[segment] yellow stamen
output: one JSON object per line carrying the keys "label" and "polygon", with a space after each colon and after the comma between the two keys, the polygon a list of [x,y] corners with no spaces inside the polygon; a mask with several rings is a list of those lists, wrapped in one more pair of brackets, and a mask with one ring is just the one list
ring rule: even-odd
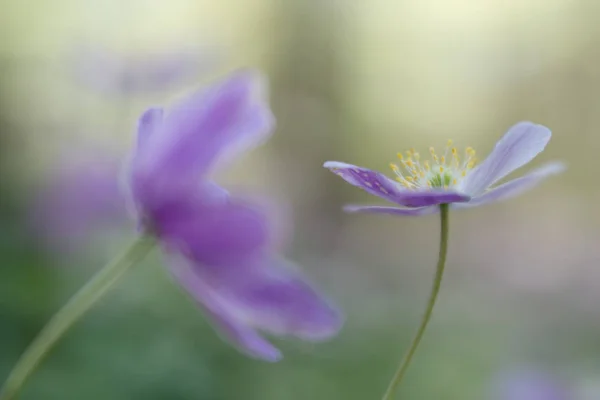
{"label": "yellow stamen", "polygon": [[396,154],[401,163],[390,163],[390,167],[397,177],[396,179],[400,185],[410,189],[415,189],[427,187],[434,188],[451,188],[460,185],[462,180],[476,164],[475,150],[471,147],[467,147],[462,155],[455,146],[454,148],[452,140],[448,140],[444,153],[438,156],[435,151],[434,146],[429,148],[431,159],[422,161],[420,155],[414,148]]}

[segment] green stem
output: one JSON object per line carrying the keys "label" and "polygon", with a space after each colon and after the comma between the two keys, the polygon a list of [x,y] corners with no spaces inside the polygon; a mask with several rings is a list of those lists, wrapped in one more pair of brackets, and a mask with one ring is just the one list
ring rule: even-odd
{"label": "green stem", "polygon": [[449,222],[449,208],[448,204],[442,204],[440,207],[441,229],[439,255],[432,289],[428,301],[426,309],[418,329],[407,352],[404,357],[392,379],[383,397],[383,400],[392,400],[396,389],[400,383],[410,363],[423,336],[431,317],[432,313],[441,285],[446,259],[448,244]]}
{"label": "green stem", "polygon": [[56,313],[39,333],[20,358],[10,373],[0,394],[0,400],[7,400],[14,399],[25,382],[40,362],[53,346],[76,321],[98,300],[102,297],[121,276],[148,253],[155,243],[153,238],[149,236],[140,236],[120,255],[102,269],[73,296],[62,309]]}

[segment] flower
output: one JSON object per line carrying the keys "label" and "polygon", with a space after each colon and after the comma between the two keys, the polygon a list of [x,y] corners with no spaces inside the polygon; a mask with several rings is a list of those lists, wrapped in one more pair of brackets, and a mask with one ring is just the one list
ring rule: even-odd
{"label": "flower", "polygon": [[497,381],[495,387],[493,399],[502,400],[569,400],[573,398],[568,389],[563,382],[550,375],[540,371],[530,370],[517,370],[507,374]]}
{"label": "flower", "polygon": [[128,220],[126,202],[118,183],[118,165],[112,157],[80,149],[81,159],[70,158],[48,177],[48,181],[44,185],[36,194],[31,210],[30,221],[32,231],[52,249],[64,253],[70,253],[80,248],[96,234],[125,226]]}
{"label": "flower", "polygon": [[177,280],[201,306],[214,324],[226,338],[247,354],[270,361],[277,361],[281,356],[279,351],[257,333],[258,329],[279,335],[292,335],[307,340],[319,340],[331,337],[340,329],[341,319],[337,311],[317,293],[295,268],[275,254],[273,247],[273,235],[267,209],[231,195],[207,177],[217,165],[268,138],[274,124],[273,116],[264,99],[262,79],[255,71],[238,71],[223,80],[181,101],[167,112],[157,108],[148,109],[139,120],[137,147],[131,159],[130,182],[131,196],[143,230],[157,237],[171,262],[169,268]]}
{"label": "flower", "polygon": [[524,176],[492,188],[492,185],[512,172],[526,164],[543,151],[551,137],[551,131],[546,127],[529,122],[520,122],[513,126],[497,143],[490,155],[478,165],[475,151],[468,146],[462,157],[450,140],[444,154],[440,156],[430,147],[431,160],[421,160],[420,154],[412,149],[403,154],[398,152],[399,164],[390,164],[396,176],[395,181],[376,171],[340,162],[328,161],[323,165],[350,183],[370,193],[404,207],[371,206],[349,205],[344,208],[349,212],[364,212],[403,215],[425,215],[437,212],[440,204],[451,203],[451,208],[458,209],[474,207],[510,198],[530,189],[549,176],[562,172],[566,167],[560,162],[549,163]]}

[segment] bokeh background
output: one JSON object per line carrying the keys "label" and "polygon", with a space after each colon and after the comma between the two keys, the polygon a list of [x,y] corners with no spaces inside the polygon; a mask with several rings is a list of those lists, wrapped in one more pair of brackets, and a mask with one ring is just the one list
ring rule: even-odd
{"label": "bokeh background", "polygon": [[[386,171],[397,151],[443,146],[449,138],[484,155],[510,125],[524,119],[548,125],[554,132],[549,147],[533,164],[559,158],[568,162],[569,170],[516,200],[453,214],[447,274],[432,323],[400,391],[399,398],[433,400],[600,400],[600,184],[598,151],[600,147],[600,3],[595,0],[421,0],[417,1],[285,0],[210,1],[206,0],[85,0],[3,0],[0,23],[0,381],[48,318],[135,233],[134,223],[108,206],[96,221],[78,218],[78,203],[99,199],[84,180],[78,190],[62,186],[62,175],[119,169],[131,144],[137,116],[148,106],[167,103],[235,67],[257,66],[269,76],[271,103],[279,124],[272,140],[219,175],[224,183],[274,198],[289,209],[294,220],[294,238],[285,250],[346,312],[346,325],[339,337],[322,345],[276,340],[286,355],[282,363],[270,364],[248,359],[223,343],[164,271],[158,253],[149,257],[73,328],[27,384],[21,399],[205,399],[210,400],[379,399],[418,323],[429,288],[438,249],[438,222],[435,216],[416,218],[342,214],[343,203],[377,201],[321,168],[325,160],[339,160]],[[558,397],[514,394],[514,381],[532,381]],[[49,192],[52,199],[67,197],[72,202],[44,217]],[[62,221],[81,230],[73,237],[63,237]]]}

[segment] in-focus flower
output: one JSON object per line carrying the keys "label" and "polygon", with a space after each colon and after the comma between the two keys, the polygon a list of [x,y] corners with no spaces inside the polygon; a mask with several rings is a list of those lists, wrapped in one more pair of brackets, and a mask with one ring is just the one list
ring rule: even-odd
{"label": "in-focus flower", "polygon": [[130,175],[131,196],[143,231],[156,236],[170,259],[170,270],[179,282],[201,306],[217,328],[233,343],[249,355],[272,361],[280,359],[280,352],[256,332],[262,330],[279,335],[291,335],[308,340],[325,339],[337,333],[341,324],[340,315],[306,281],[299,272],[278,256],[273,247],[273,233],[266,208],[232,196],[208,177],[218,164],[267,139],[275,122],[265,99],[262,78],[255,72],[239,71],[219,82],[183,100],[168,111],[157,108],[148,109],[139,120],[137,148],[132,157]]}
{"label": "in-focus flower", "polygon": [[75,56],[74,73],[78,81],[101,92],[113,93],[123,95],[167,90],[178,84],[182,84],[210,68],[214,62],[214,55],[205,50],[185,49],[148,54],[121,54],[101,48],[79,48]]}
{"label": "in-focus flower", "polygon": [[475,151],[469,147],[461,154],[449,140],[444,154],[437,154],[433,148],[429,148],[430,160],[423,160],[418,152],[411,149],[404,154],[398,153],[399,162],[390,164],[396,176],[395,181],[378,172],[345,163],[332,161],[326,162],[324,166],[353,185],[402,207],[349,205],[344,208],[349,212],[364,212],[403,215],[424,215],[437,212],[440,204],[454,203],[450,207],[456,209],[474,207],[510,198],[530,189],[549,176],[562,172],[565,168],[561,162],[548,163],[524,176],[495,187],[495,183],[529,162],[544,150],[551,137],[551,131],[546,127],[529,122],[520,122],[513,126],[497,143],[490,155],[478,165]]}
{"label": "in-focus flower", "polygon": [[118,183],[120,163],[111,157],[91,152],[85,151],[81,158],[77,160],[70,158],[48,177],[43,186],[36,194],[31,210],[30,221],[32,232],[54,251],[71,253],[83,247],[93,238],[100,234],[106,234],[129,224],[126,200]]}
{"label": "in-focus flower", "polygon": [[565,384],[555,377],[549,374],[533,370],[525,370],[521,371],[513,371],[502,376],[496,383],[494,387],[493,400],[571,400],[573,398]]}

